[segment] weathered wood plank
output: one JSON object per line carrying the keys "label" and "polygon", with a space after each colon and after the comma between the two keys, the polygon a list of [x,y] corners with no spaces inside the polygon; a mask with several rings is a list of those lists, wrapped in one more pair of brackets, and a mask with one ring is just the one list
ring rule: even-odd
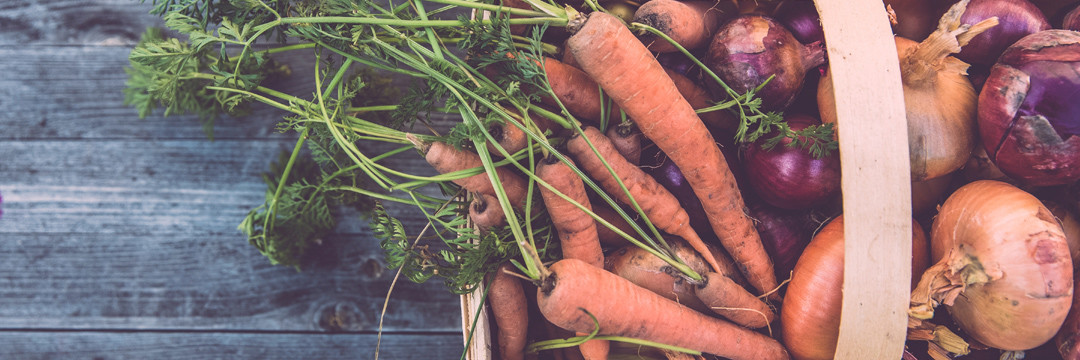
{"label": "weathered wood plank", "polygon": [[142,2],[131,0],[98,0],[90,1],[68,0],[9,0],[0,3],[0,45],[53,44],[76,44],[117,45],[134,44],[144,29],[150,26],[160,26],[164,21],[148,13],[152,7],[151,1]]}
{"label": "weathered wood plank", "polygon": [[[339,237],[328,239],[312,260],[313,266],[301,274],[290,268],[274,267],[243,239],[235,227],[246,213],[263,201],[265,188],[258,175],[266,170],[268,161],[292,141],[229,141],[181,140],[159,141],[0,141],[0,190],[4,197],[0,247],[0,308],[0,328],[27,328],[254,329],[371,331],[377,327],[379,310],[394,273],[383,270],[382,253],[364,222],[351,212],[338,228]],[[421,329],[458,330],[460,318],[456,299],[437,281],[422,285],[399,282],[387,315],[388,329]],[[393,163],[401,170],[431,173],[430,167],[414,154],[403,154]],[[412,232],[424,225],[419,213],[395,206],[394,211]]]}
{"label": "weathered wood plank", "polygon": [[[375,358],[376,334],[281,334],[195,333],[55,332],[0,332],[0,358],[32,360],[93,359],[97,360],[154,359],[166,360],[257,359],[263,360],[288,359],[354,360]],[[461,334],[384,334],[379,349],[379,358],[400,360],[421,359],[457,359],[462,351]]]}
{"label": "weathered wood plank", "polygon": [[[196,140],[150,141],[133,140],[129,141],[18,141],[0,142],[0,191],[4,196],[4,216],[0,224],[0,233],[184,234],[195,236],[219,234],[238,234],[235,227],[247,212],[264,201],[265,187],[260,175],[268,170],[270,161],[292,145],[292,141],[216,141]],[[406,152],[388,159],[395,169],[418,174],[434,174],[433,169],[415,153]],[[409,226],[423,225],[422,215],[404,206],[388,205]],[[342,233],[366,232],[367,225],[355,218],[355,213],[345,213],[351,221],[342,221],[338,231]],[[436,195],[437,189],[425,189],[425,193]],[[385,148],[371,150],[379,154]]]}
{"label": "weathered wood plank", "polygon": [[[0,139],[206,139],[198,118],[190,115],[161,116],[161,109],[145,119],[139,119],[134,108],[123,104],[123,91],[127,77],[124,68],[129,65],[130,46],[36,46],[12,48],[0,46],[0,68],[5,69],[5,76],[0,79],[0,106],[6,110],[0,114]],[[287,114],[283,111],[257,104],[251,115],[243,118],[226,117],[215,121],[215,139],[264,138],[286,138],[296,134],[279,134],[274,127]],[[276,55],[294,71],[292,76],[268,80],[266,85],[281,91],[306,96],[312,94],[313,84],[310,80],[313,69],[310,52],[297,52]]]}
{"label": "weathered wood plank", "polygon": [[[89,234],[5,234],[0,245],[0,301],[0,329],[203,329],[317,331],[377,331],[383,302],[395,273],[385,267],[382,252],[376,241],[365,235],[331,237],[311,253],[303,272],[271,264],[241,238],[233,235],[192,237],[184,235],[152,236]],[[383,325],[387,331],[459,331],[461,323],[457,300],[438,280],[418,285],[401,278],[395,286]]]}

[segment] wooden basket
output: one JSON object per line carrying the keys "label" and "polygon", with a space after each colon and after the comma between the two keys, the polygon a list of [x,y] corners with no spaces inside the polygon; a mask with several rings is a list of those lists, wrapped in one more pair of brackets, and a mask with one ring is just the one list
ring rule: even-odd
{"label": "wooden basket", "polygon": [[[906,336],[909,297],[912,220],[910,176],[906,118],[898,59],[892,31],[883,2],[879,0],[814,0],[823,26],[836,99],[841,162],[844,217],[845,258],[843,292],[840,331],[835,359],[901,359]],[[475,293],[461,296],[464,333],[467,339],[476,317],[476,332],[468,346],[466,358],[472,360],[492,359],[492,345],[486,313],[476,314],[482,292],[480,288]],[[1070,2],[1063,0],[1031,0],[1049,14],[1056,13]],[[881,134],[866,137],[858,134]]]}

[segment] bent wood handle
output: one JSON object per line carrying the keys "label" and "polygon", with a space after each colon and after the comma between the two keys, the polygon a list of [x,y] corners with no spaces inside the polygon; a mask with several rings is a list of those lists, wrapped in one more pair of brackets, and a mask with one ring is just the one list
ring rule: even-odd
{"label": "bent wood handle", "polygon": [[896,47],[883,3],[879,0],[815,0],[824,30],[829,64],[835,92],[841,162],[844,217],[845,256],[842,310],[836,359],[896,359],[901,358],[905,339],[911,270],[911,225],[909,156],[905,108]]}

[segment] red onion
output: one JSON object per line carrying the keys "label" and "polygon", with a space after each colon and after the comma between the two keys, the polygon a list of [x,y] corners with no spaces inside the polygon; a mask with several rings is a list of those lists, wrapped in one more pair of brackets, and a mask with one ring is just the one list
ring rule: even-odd
{"label": "red onion", "polygon": [[[782,109],[790,105],[803,86],[806,72],[824,63],[825,55],[822,43],[803,45],[782,25],[771,18],[759,15],[749,14],[737,17],[721,27],[713,38],[708,50],[705,64],[721,78],[726,84],[739,93],[745,93],[758,87],[771,76],[776,76],[756,94],[762,101],[762,109],[768,111]],[[721,98],[729,97],[716,84],[709,82],[711,89]]]}
{"label": "red onion", "polygon": [[1067,13],[1064,17],[1062,25],[1062,29],[1076,31],[1080,31],[1080,6],[1077,6],[1072,10]]}
{"label": "red onion", "polygon": [[792,34],[797,39],[802,43],[806,44],[825,41],[819,15],[813,2],[802,0],[790,0],[782,2],[776,7],[773,18],[785,26]]}
{"label": "red onion", "polygon": [[758,231],[765,249],[774,263],[774,269],[778,279],[788,279],[799,257],[811,239],[818,225],[812,218],[810,212],[799,210],[787,210],[774,207],[761,202],[748,203],[749,214],[755,221],[755,226]]}
{"label": "red onion", "polygon": [[1080,134],[1080,105],[1076,95],[1080,93],[1080,33],[1066,30],[1048,30],[1025,37],[1007,49],[994,66],[980,94],[978,104],[978,127],[988,155],[1004,174],[1027,185],[1044,186],[1067,184],[1080,179],[1080,136],[1073,136]]}
{"label": "red onion", "polygon": [[[759,197],[771,205],[786,209],[804,209],[820,205],[831,199],[839,193],[841,176],[839,155],[835,151],[827,157],[816,159],[807,150],[788,145],[793,141],[787,137],[770,150],[765,150],[760,146],[767,136],[745,148],[743,161],[749,183]],[[794,114],[785,119],[792,130],[801,130],[812,125],[821,124],[818,120],[806,115]]]}
{"label": "red onion", "polygon": [[[937,26],[937,20],[943,12],[944,8],[936,4],[937,0],[884,0],[885,5],[891,7],[896,17],[896,22],[893,26],[894,32],[898,35],[911,40],[920,41],[926,38]],[[944,1],[950,4],[956,1]]]}
{"label": "red onion", "polygon": [[972,38],[955,57],[971,64],[991,66],[1007,47],[1027,35],[1052,28],[1039,8],[1027,0],[971,0],[965,12],[961,17],[961,24],[973,24],[991,17],[998,17],[999,24]]}

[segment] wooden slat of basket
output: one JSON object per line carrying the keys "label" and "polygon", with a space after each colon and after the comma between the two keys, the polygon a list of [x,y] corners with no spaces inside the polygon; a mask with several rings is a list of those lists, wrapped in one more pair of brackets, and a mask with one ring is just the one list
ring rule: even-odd
{"label": "wooden slat of basket", "polygon": [[842,312],[836,359],[897,359],[901,357],[905,338],[910,279],[911,236],[910,178],[906,117],[896,48],[883,3],[876,0],[815,0],[824,30],[835,94],[843,178],[842,186],[845,227],[845,257]]}

